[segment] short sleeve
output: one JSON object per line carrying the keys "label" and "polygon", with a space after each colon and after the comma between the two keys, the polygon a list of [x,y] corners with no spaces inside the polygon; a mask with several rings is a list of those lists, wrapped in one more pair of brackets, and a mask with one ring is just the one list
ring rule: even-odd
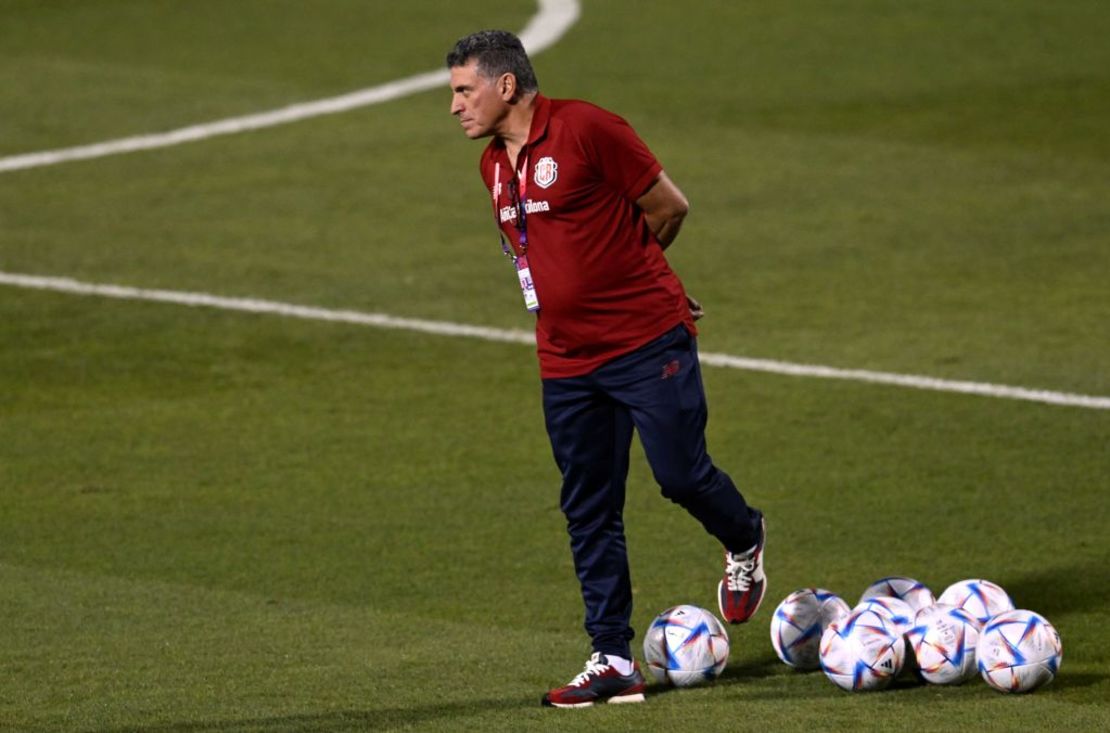
{"label": "short sleeve", "polygon": [[584,104],[581,113],[580,142],[588,158],[596,167],[605,181],[630,201],[634,201],[644,194],[661,171],[662,167],[650,150],[629,124],[621,117],[589,104]]}

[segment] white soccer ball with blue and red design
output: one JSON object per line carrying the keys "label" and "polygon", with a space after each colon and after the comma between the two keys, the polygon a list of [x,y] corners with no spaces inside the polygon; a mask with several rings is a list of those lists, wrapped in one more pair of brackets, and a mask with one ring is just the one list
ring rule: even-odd
{"label": "white soccer ball with blue and red design", "polygon": [[938,599],[938,603],[948,604],[966,610],[978,619],[982,625],[998,614],[1015,609],[1015,605],[1005,590],[998,585],[988,580],[978,579],[966,579],[950,585]]}
{"label": "white soccer ball with blue and red design", "polygon": [[778,657],[787,665],[802,670],[814,670],[820,668],[819,653],[821,636],[829,624],[845,617],[851,612],[846,602],[836,594],[821,588],[805,588],[792,593],[783,600],[776,609],[770,622],[770,634],[773,647]]}
{"label": "white soccer ball with blue and red design", "polygon": [[900,635],[905,634],[913,627],[917,613],[907,602],[894,597],[884,596],[874,596],[862,600],[852,611],[853,613],[858,611],[871,610],[886,616]]}
{"label": "white soccer ball with blue and red design", "polygon": [[1049,621],[1035,612],[1025,610],[1011,610],[992,617],[982,629],[976,651],[979,672],[988,684],[1000,692],[1029,693],[1050,682],[1055,678],[1062,660],[1062,646],[1059,634]]}
{"label": "white soccer ball with blue and red design", "polygon": [[723,625],[711,612],[693,605],[680,605],[666,610],[656,617],[645,635],[643,647],[646,664],[653,677],[658,681],[680,687],[699,685],[716,679],[726,667],[730,648],[728,635]]}
{"label": "white soccer ball with blue and red design", "polygon": [[960,684],[975,676],[978,671],[976,664],[976,646],[978,642],[980,625],[977,619],[964,609],[942,604],[936,604],[920,611],[917,615],[914,627],[907,632],[906,637],[915,660],[919,675],[928,683],[949,685]]}
{"label": "white soccer ball with blue and red design", "polygon": [[827,677],[843,689],[851,691],[864,691],[879,690],[887,687],[902,669],[905,656],[905,645],[903,637],[887,616],[870,609],[853,612],[842,620],[830,624],[823,634],[820,647],[820,664]]}
{"label": "white soccer ball with blue and red design", "polygon": [[860,597],[859,604],[873,597],[894,597],[907,603],[913,610],[915,614],[923,608],[933,605],[937,600],[929,588],[915,579],[903,576],[891,576],[877,580],[868,587]]}

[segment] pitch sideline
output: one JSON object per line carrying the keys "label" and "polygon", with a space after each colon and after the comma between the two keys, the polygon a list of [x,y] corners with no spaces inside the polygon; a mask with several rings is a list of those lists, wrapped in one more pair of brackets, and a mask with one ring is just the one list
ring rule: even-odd
{"label": "pitch sideline", "polygon": [[[188,126],[166,132],[134,136],[74,147],[21,154],[0,158],[0,173],[179,145],[224,135],[240,133],[294,122],[318,116],[339,113],[392,100],[438,87],[447,87],[450,73],[443,69],[415,75],[342,95],[288,106],[263,112]],[[519,35],[529,53],[534,54],[550,48],[577,22],[581,12],[579,0],[538,0],[538,11],[529,21]]]}
{"label": "pitch sideline", "polygon": [[[535,345],[534,335],[527,331],[400,317],[387,314],[320,308],[259,299],[223,297],[208,293],[137,288],[127,286],[84,282],[69,278],[48,277],[0,271],[0,285],[78,295],[164,303],[350,324],[380,328],[411,331],[443,336],[475,338],[487,341]],[[699,358],[704,365],[789,376],[842,380],[934,391],[975,395],[1089,409],[1110,410],[1110,397],[1085,395],[968,381],[786,362],[713,353],[702,353]]]}

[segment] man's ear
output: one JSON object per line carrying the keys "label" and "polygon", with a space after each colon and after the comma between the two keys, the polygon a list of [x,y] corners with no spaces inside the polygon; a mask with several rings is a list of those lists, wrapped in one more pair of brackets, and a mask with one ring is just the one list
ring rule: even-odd
{"label": "man's ear", "polygon": [[515,100],[517,93],[517,82],[514,74],[510,72],[506,72],[500,76],[497,82],[497,90],[500,97],[504,100],[508,102]]}

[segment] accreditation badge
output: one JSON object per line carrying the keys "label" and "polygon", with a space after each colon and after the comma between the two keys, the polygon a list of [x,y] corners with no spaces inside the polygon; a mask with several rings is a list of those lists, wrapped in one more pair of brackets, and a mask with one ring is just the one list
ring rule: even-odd
{"label": "accreditation badge", "polygon": [[539,301],[526,256],[522,255],[516,258],[515,263],[526,309],[531,312],[539,311]]}

